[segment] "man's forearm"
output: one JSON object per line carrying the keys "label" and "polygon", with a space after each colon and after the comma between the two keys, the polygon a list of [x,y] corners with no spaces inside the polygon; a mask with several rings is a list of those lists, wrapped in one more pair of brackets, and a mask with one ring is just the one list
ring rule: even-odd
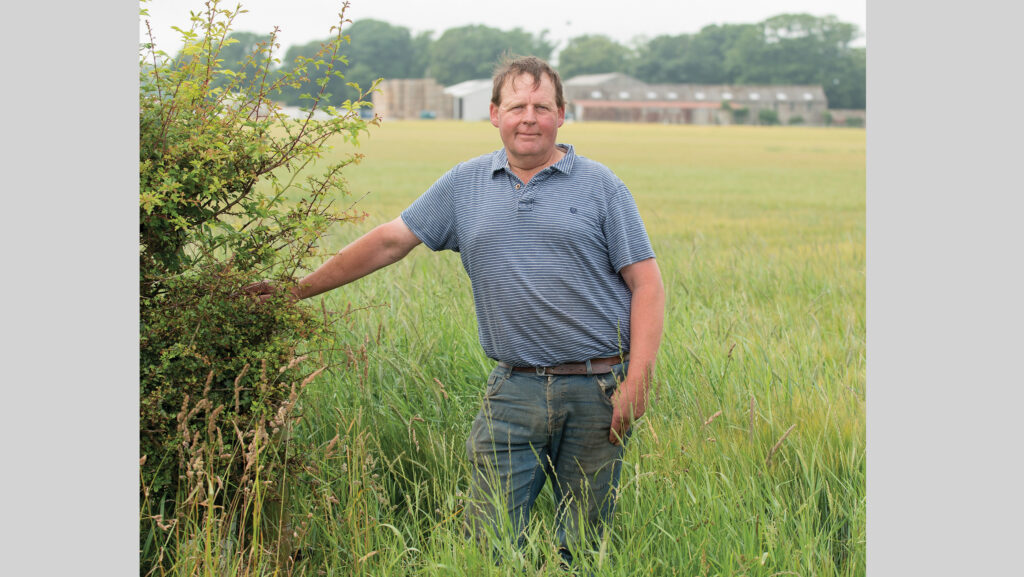
{"label": "man's forearm", "polygon": [[661,342],[665,302],[664,291],[660,283],[641,286],[632,296],[631,310],[630,363],[628,375],[631,380],[645,387],[649,385],[654,372],[657,354]]}
{"label": "man's forearm", "polygon": [[665,303],[665,292],[660,273],[655,262],[652,258],[650,262],[640,263],[645,267],[644,274],[636,278],[632,288],[630,319],[630,366],[628,375],[632,381],[643,384],[646,388],[653,375],[658,350],[660,346],[663,330]]}
{"label": "man's forearm", "polygon": [[377,227],[348,245],[299,282],[290,292],[299,299],[312,297],[352,282],[403,258],[420,242],[399,219],[395,220]]}

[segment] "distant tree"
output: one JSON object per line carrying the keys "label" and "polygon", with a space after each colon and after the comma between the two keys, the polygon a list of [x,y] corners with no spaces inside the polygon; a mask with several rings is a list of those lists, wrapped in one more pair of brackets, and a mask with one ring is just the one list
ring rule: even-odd
{"label": "distant tree", "polygon": [[271,34],[260,34],[252,32],[238,31],[229,34],[220,51],[219,57],[222,61],[221,68],[238,71],[243,67],[249,56],[255,54],[260,48],[271,40]]}
{"label": "distant tree", "polygon": [[706,25],[698,34],[693,36],[687,48],[683,69],[684,73],[696,83],[711,84],[732,84],[735,80],[729,76],[725,63],[728,50],[746,30],[756,26],[753,24]]}
{"label": "distant tree", "polygon": [[[422,77],[425,71],[425,64],[418,57],[413,39],[408,29],[377,20],[367,19],[354,22],[343,32],[350,40],[341,48],[348,65],[342,71],[344,78],[330,78],[328,82],[329,102],[334,105],[339,105],[346,100],[358,99],[360,92],[348,84],[357,83],[361,91],[365,91],[379,78],[399,78]],[[313,57],[327,40],[319,40],[300,45],[293,45],[286,52],[281,70],[293,70],[303,59]],[[310,70],[308,85],[297,89],[289,89],[282,94],[281,100],[290,105],[304,105],[302,94],[307,93],[323,75],[320,71]]]}
{"label": "distant tree", "polygon": [[752,83],[769,83],[774,81],[770,62],[775,59],[768,51],[763,29],[759,27],[751,27],[742,31],[733,41],[726,52],[723,67],[731,83],[741,84]]}
{"label": "distant tree", "polygon": [[691,36],[683,34],[675,36],[667,35],[658,36],[640,45],[637,49],[633,74],[639,80],[650,83],[670,83],[703,82],[703,80],[695,78],[688,78],[686,67],[687,54],[691,43]]}
{"label": "distant tree", "polygon": [[628,73],[632,72],[631,68],[633,55],[632,50],[622,45],[605,35],[585,35],[571,39],[566,46],[559,54],[559,60],[558,69],[561,76],[567,80],[578,75],[615,72]]}
{"label": "distant tree", "polygon": [[349,63],[348,79],[366,87],[378,78],[390,79],[423,77],[426,67],[425,61],[418,58],[414,40],[407,28],[392,25],[383,21],[369,19],[356,21],[349,29],[348,33],[351,43],[346,52]]}
{"label": "distant tree", "polygon": [[[219,74],[210,79],[211,86],[217,88],[233,85],[233,90],[238,91],[242,89],[242,85],[249,86],[259,83],[262,76],[269,73],[271,66],[257,67],[256,63],[262,62],[270,47],[271,35],[242,31],[229,33],[222,39],[211,39],[219,47],[216,56],[218,62]],[[182,68],[192,57],[184,47],[174,56],[173,68]],[[196,42],[204,41],[196,37]]]}
{"label": "distant tree", "polygon": [[[783,14],[768,19],[743,31],[726,53],[725,68],[733,82],[741,84],[822,84],[831,107],[836,107],[839,102],[856,102],[857,98],[852,95],[863,81],[858,79],[864,68],[858,68],[859,57],[850,45],[859,35],[856,25],[841,22],[833,16],[817,17],[807,14]],[[838,91],[839,84],[850,84],[849,94]]]}
{"label": "distant tree", "polygon": [[818,17],[807,14],[780,14],[757,24],[716,25],[706,26],[696,35],[659,36],[638,46],[633,71],[638,80],[653,83],[741,84],[820,84],[825,91],[831,108],[864,109],[866,102],[866,49],[850,46],[861,34],[854,24],[841,22],[833,16]]}
{"label": "distant tree", "polygon": [[426,77],[430,76],[429,69],[430,61],[430,57],[433,41],[433,32],[429,31],[425,31],[418,34],[412,38],[412,49],[410,57],[412,64],[412,69],[416,71],[421,71],[419,76]]}
{"label": "distant tree", "polygon": [[634,71],[636,78],[651,83],[684,83],[717,84],[731,83],[731,79],[725,67],[726,53],[743,31],[754,26],[747,24],[740,25],[714,25],[705,27],[696,35],[659,36],[641,45],[637,49]]}
{"label": "distant tree", "polygon": [[507,53],[522,55],[530,55],[545,59],[549,59],[554,46],[546,37],[546,30],[536,36],[517,28],[510,31],[504,31],[482,25],[469,25],[446,30],[431,46],[429,65],[430,76],[443,85],[450,85],[470,79],[489,78],[502,54]]}
{"label": "distant tree", "polygon": [[[756,24],[708,25],[697,34],[663,35],[637,44],[634,50],[602,35],[585,35],[571,39],[559,55],[559,70],[564,78],[591,73],[622,72],[648,83],[742,84],[821,84],[832,108],[865,109],[866,100],[866,49],[850,47],[861,33],[855,25],[841,22],[833,16],[818,17],[807,14],[781,14]],[[436,41],[430,31],[412,36],[408,29],[369,18],[352,23],[344,33],[352,40],[342,49],[349,64],[343,69],[345,79],[330,79],[331,103],[336,105],[359,94],[346,83],[355,82],[364,89],[378,78],[409,78],[432,77],[445,86],[469,79],[488,77],[504,52],[550,59],[555,45],[547,38],[547,30],[535,36],[518,28],[506,31],[477,24],[448,29]],[[259,47],[266,36],[247,32],[234,32],[222,50],[224,68],[230,69]],[[317,41],[289,48],[279,70],[294,70],[297,58],[311,58],[325,41]],[[311,90],[287,88],[279,100],[293,105],[302,103],[300,95]],[[318,72],[313,69],[307,83],[314,87]]]}
{"label": "distant tree", "polygon": [[834,68],[832,77],[823,83],[830,107],[840,109],[855,109],[862,110],[866,108],[866,50],[862,48],[855,48],[839,60]]}
{"label": "distant tree", "polygon": [[[307,67],[305,64],[316,57],[327,41],[314,40],[305,44],[290,46],[285,53],[281,67],[282,71],[291,72],[298,69],[306,69],[305,74],[296,75],[294,83],[282,87],[272,98],[291,106],[308,106],[311,101],[311,95],[318,93],[318,81],[326,82],[326,89],[327,97],[323,99],[330,105],[336,105],[344,100],[351,87],[346,86],[346,79],[335,76],[325,76],[326,72],[313,67]],[[343,62],[339,62],[340,74],[347,74],[347,68]],[[346,45],[340,48],[344,52]]]}

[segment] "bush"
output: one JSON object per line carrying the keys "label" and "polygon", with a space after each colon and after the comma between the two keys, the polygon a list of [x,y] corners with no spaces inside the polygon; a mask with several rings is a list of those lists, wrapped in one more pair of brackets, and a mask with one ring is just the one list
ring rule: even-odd
{"label": "bush", "polygon": [[[344,10],[335,37],[323,45],[320,53],[283,73],[273,72],[273,35],[250,55],[244,68],[254,76],[221,68],[218,56],[232,41],[228,32],[241,7],[231,11],[218,9],[219,0],[210,0],[202,13],[193,16],[191,29],[182,32],[186,47],[173,59],[150,43],[142,45],[140,64],[140,499],[142,566],[173,562],[173,544],[191,541],[179,533],[186,518],[224,516],[224,530],[244,546],[246,525],[258,532],[261,500],[273,500],[284,465],[285,438],[302,390],[324,367],[308,367],[318,348],[326,346],[324,323],[307,309],[282,298],[259,305],[240,288],[264,277],[292,284],[329,225],[361,218],[361,214],[333,209],[331,197],[346,193],[342,169],[361,158],[353,154],[311,176],[300,175],[326,152],[330,138],[358,145],[358,137],[379,120],[361,118],[366,93],[337,107],[328,106],[327,79],[341,75]],[[309,90],[306,119],[295,121],[284,116],[272,99],[287,87]],[[329,74],[311,87],[304,79],[313,67]],[[325,110],[328,119],[314,122],[313,111]]]}
{"label": "bush", "polygon": [[779,123],[778,114],[774,110],[768,109],[760,109],[758,112],[758,119],[760,124],[765,125],[778,125]]}
{"label": "bush", "polygon": [[732,109],[732,113],[735,124],[744,124],[749,116],[749,108],[743,107]]}
{"label": "bush", "polygon": [[864,127],[864,119],[859,117],[854,116],[852,117],[847,117],[844,122],[845,126],[850,127]]}
{"label": "bush", "polygon": [[800,125],[804,124],[805,121],[803,117],[799,115],[791,117],[788,121],[788,125]]}

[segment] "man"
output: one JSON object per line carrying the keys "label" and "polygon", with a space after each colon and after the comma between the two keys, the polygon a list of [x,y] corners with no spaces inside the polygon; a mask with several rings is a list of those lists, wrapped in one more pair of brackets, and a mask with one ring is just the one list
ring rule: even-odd
{"label": "man", "polygon": [[[421,241],[433,250],[457,250],[472,283],[481,346],[497,362],[466,445],[473,472],[467,520],[480,536],[511,521],[514,532],[521,536],[528,522],[530,508],[549,477],[558,503],[557,522],[562,557],[571,564],[571,548],[598,537],[613,513],[624,442],[632,421],[643,415],[662,333],[664,294],[659,267],[630,192],[604,165],[577,155],[571,145],[556,144],[557,130],[564,123],[565,105],[560,77],[546,62],[532,57],[507,60],[496,70],[489,115],[505,146],[500,150],[456,165],[392,222],[383,224],[351,243],[290,290],[295,299],[308,298],[353,281],[403,258]],[[266,299],[274,289],[262,283],[251,290]]]}

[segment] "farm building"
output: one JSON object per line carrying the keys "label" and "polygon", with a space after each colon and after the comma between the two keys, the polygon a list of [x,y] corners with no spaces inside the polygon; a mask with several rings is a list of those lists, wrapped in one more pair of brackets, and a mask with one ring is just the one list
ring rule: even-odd
{"label": "farm building", "polygon": [[489,120],[489,108],[492,86],[492,79],[469,80],[444,88],[431,78],[422,79],[395,79],[382,81],[377,92],[372,95],[373,110],[386,119],[405,119],[428,118],[451,119],[474,121]]}
{"label": "farm building", "polygon": [[379,85],[379,91],[372,94],[372,101],[374,112],[381,115],[385,120],[400,119],[435,118],[452,119],[452,97],[446,93],[443,87],[431,78],[421,78],[419,79],[392,79],[382,81]]}
{"label": "farm building", "polygon": [[489,108],[493,83],[491,79],[470,80],[445,88],[444,93],[452,97],[452,111],[451,118],[459,120],[473,121],[490,120]]}
{"label": "farm building", "polygon": [[567,110],[578,121],[594,120],[628,122],[647,122],[708,125],[712,124],[759,123],[762,110],[773,111],[780,124],[799,123],[814,125],[825,124],[827,101],[821,85],[745,85],[647,84],[621,73],[575,76],[564,83]]}

